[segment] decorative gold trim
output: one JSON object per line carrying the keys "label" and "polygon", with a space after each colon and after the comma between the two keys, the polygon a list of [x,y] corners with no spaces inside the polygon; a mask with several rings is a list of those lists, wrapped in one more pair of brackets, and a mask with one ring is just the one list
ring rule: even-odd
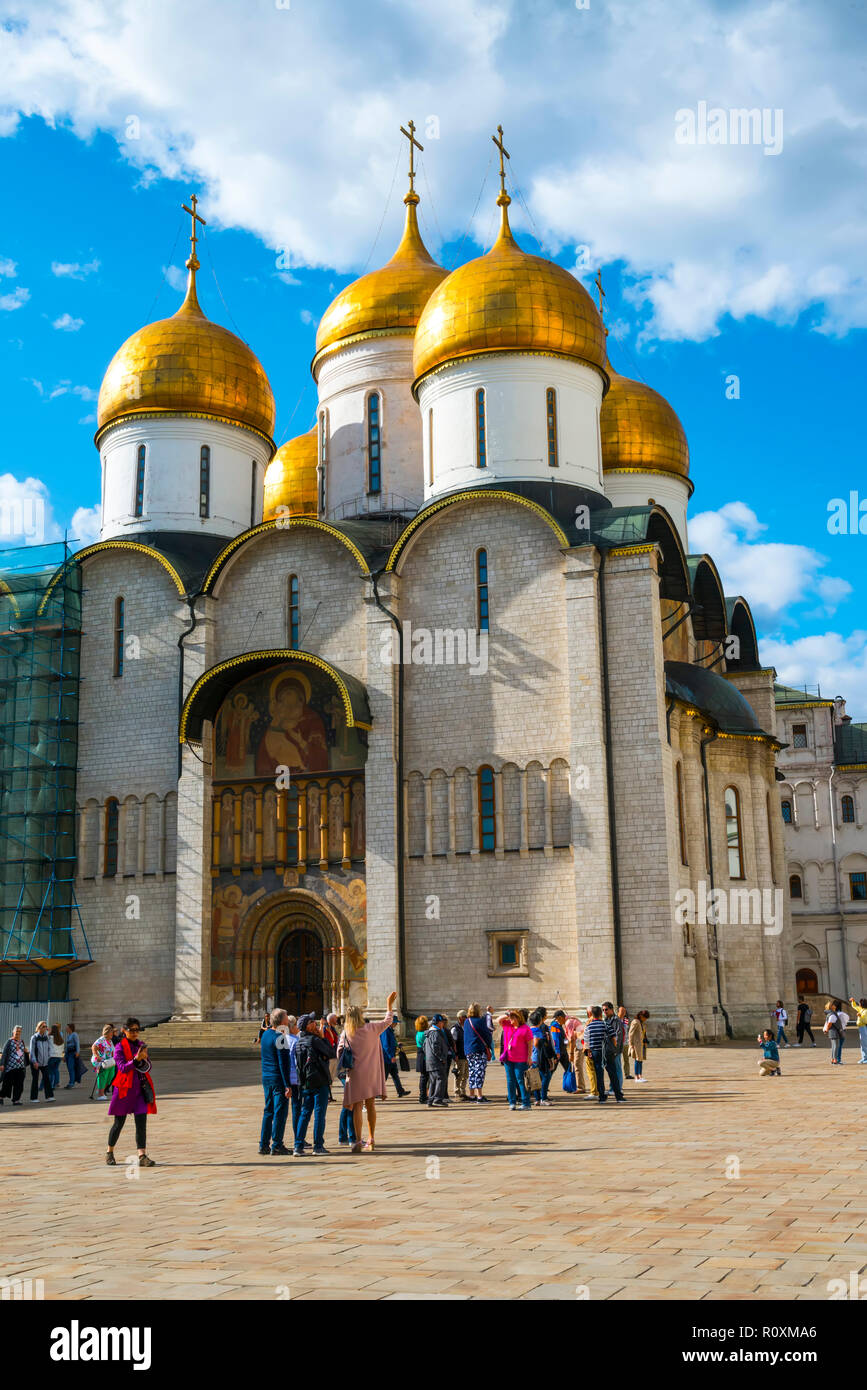
{"label": "decorative gold trim", "polygon": [[94,436],[94,443],[97,448],[101,448],[101,442],[106,433],[117,425],[134,420],[169,417],[174,418],[201,419],[211,420],[251,432],[266,442],[270,446],[272,458],[277,447],[273,439],[255,426],[227,417],[206,412],[195,412],[156,408],[137,410],[129,410],[113,418],[99,428]]}
{"label": "decorative gold trim", "polygon": [[411,388],[414,398],[418,401],[418,388],[421,383],[453,366],[457,363],[477,358],[507,355],[518,357],[541,357],[576,362],[599,374],[603,380],[603,396],[610,386],[610,378],[602,366],[574,354],[559,352],[549,349],[521,349],[513,348],[487,348],[470,350],[450,356],[448,360],[428,369],[413,381]]}
{"label": "decorative gold trim", "polygon": [[618,557],[633,554],[641,554],[650,553],[657,549],[657,543],[649,543],[615,547],[612,548],[607,552],[609,557]]}
{"label": "decorative gold trim", "polygon": [[211,668],[196,680],[184,702],[179,723],[179,744],[187,743],[186,730],[192,701],[208,682],[223,671],[263,658],[271,658],[275,662],[292,660],[309,663],[324,671],[334,680],[342,697],[348,727],[355,727],[369,731],[373,725],[354,719],[349,692],[342,678],[335,668],[321,658],[312,654],[292,649],[266,649],[243,654],[222,662]]}
{"label": "decorative gold trim", "polygon": [[[674,478],[687,485],[689,498],[694,494],[695,486],[690,478],[671,470],[659,468],[652,468],[616,467],[606,468],[603,455],[603,480],[606,475],[621,474],[631,474],[654,475],[669,478]],[[656,503],[655,505],[661,506],[664,504]]]}
{"label": "decorative gold trim", "polygon": [[10,599],[16,617],[21,617],[21,611],[18,602],[12,590],[4,580],[0,577],[0,592],[5,593]]}
{"label": "decorative gold trim", "polygon": [[833,701],[818,700],[805,703],[789,704],[791,703],[779,703],[775,701],[776,708],[780,711],[802,710],[820,707],[829,708],[835,707]]}
{"label": "decorative gold trim", "polygon": [[779,749],[784,747],[777,739],[770,735],[764,734],[755,734],[741,733],[717,731],[717,737],[723,739],[737,739],[767,743]]}
{"label": "decorative gold trim", "polygon": [[316,381],[316,369],[326,358],[344,349],[358,344],[364,341],[388,337],[404,337],[414,339],[415,329],[406,326],[393,328],[372,329],[349,335],[319,350],[311,361],[310,369]]}
{"label": "decorative gold trim", "polygon": [[301,527],[307,527],[324,531],[339,540],[354,556],[364,574],[369,574],[369,568],[363,554],[355,544],[336,528],[317,518],[303,516],[274,518],[259,524],[236,537],[220,551],[212,565],[203,583],[202,592],[206,594],[210,592],[212,584],[233,552],[240,546],[254,537],[267,531],[276,530],[283,531]]}
{"label": "decorative gold trim", "polygon": [[130,550],[149,555],[156,559],[171,576],[180,595],[185,597],[186,589],[177,571],[163,555],[153,548],[137,542],[109,538],[92,544],[73,554],[58,571],[49,584],[37,611],[37,616],[42,616],[53,591],[63,574],[66,564],[79,563],[95,553],[107,550]]}
{"label": "decorative gold trim", "polygon": [[546,509],[532,500],[508,491],[472,489],[453,494],[428,505],[411,520],[398,539],[391,551],[386,566],[386,572],[392,571],[406,542],[417,527],[430,516],[453,503],[472,500],[507,501],[517,503],[533,511],[543,519],[554,531],[563,547],[570,547],[570,543],[561,527]]}
{"label": "decorative gold trim", "polygon": [[867,771],[867,763],[853,764],[837,765],[836,770],[840,772]]}

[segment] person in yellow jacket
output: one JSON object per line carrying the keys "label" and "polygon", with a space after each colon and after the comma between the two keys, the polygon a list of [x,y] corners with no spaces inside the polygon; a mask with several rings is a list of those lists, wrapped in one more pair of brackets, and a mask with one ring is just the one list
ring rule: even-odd
{"label": "person in yellow jacket", "polygon": [[850,1002],[855,1012],[855,1018],[859,1031],[861,1054],[858,1064],[867,1064],[867,999],[863,998],[858,1001],[851,997]]}

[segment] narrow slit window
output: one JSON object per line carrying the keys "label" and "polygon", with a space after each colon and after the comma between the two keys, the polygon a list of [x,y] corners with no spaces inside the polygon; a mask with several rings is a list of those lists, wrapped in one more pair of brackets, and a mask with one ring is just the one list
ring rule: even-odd
{"label": "narrow slit window", "polygon": [[324,516],[326,507],[326,479],[328,452],[328,439],[327,434],[328,424],[326,411],[321,411],[319,418],[319,453],[318,482],[319,494],[318,503],[320,516]]}
{"label": "narrow slit window", "polygon": [[119,596],[115,600],[114,623],[114,652],[113,673],[115,677],[122,677],[124,673],[124,637],[125,605],[124,598]]}
{"label": "narrow slit window", "polygon": [[293,574],[289,578],[289,644],[291,650],[299,650],[300,606],[300,599],[299,580],[297,575]]}
{"label": "narrow slit window", "polygon": [[793,899],[803,899],[803,894],[802,881],[800,875],[791,875],[789,879],[789,885],[790,897]]}
{"label": "narrow slit window", "polygon": [[433,410],[431,409],[428,414],[428,482],[430,487],[433,487],[434,477],[434,423]]}
{"label": "narrow slit window", "polygon": [[137,455],[134,502],[134,514],[137,518],[143,516],[146,457],[146,448],[145,444],[139,444],[137,451]]}
{"label": "narrow slit window", "polygon": [[482,851],[493,851],[496,846],[495,819],[495,793],[494,774],[491,767],[485,766],[479,769],[478,778],[479,822],[479,844]]}
{"label": "narrow slit window", "polygon": [[199,502],[200,518],[205,519],[209,517],[210,497],[210,447],[204,444],[200,450],[200,497]]}
{"label": "narrow slit window", "polygon": [[476,428],[477,468],[486,468],[487,464],[486,437],[486,405],[484,388],[476,391]]}
{"label": "narrow slit window", "polygon": [[558,452],[558,432],[556,392],[554,388],[548,388],[546,394],[547,420],[547,441],[548,463],[550,467],[559,467]]}
{"label": "narrow slit window", "polygon": [[487,632],[489,628],[488,560],[486,550],[480,549],[477,553],[477,623],[479,632]]}
{"label": "narrow slit window", "polygon": [[844,795],[842,798],[842,819],[843,823],[855,823],[855,807],[853,795]]}
{"label": "narrow slit window", "polygon": [[725,789],[726,834],[729,877],[739,881],[745,877],[744,871],[739,794],[736,788],[730,786]]}
{"label": "narrow slit window", "polygon": [[372,393],[368,398],[367,438],[368,442],[368,490],[370,494],[379,494],[381,490],[381,401],[378,393]]}
{"label": "narrow slit window", "polygon": [[251,484],[250,507],[250,526],[253,527],[256,523],[257,480],[258,474],[256,460],[251,460]]}
{"label": "narrow slit window", "polygon": [[792,804],[790,800],[784,799],[781,804],[782,817],[784,824],[792,824]]}
{"label": "narrow slit window", "polygon": [[775,857],[775,842],[771,801],[771,795],[769,791],[766,795],[766,813],[768,832],[768,840],[772,879],[773,883],[777,884],[777,875]]}
{"label": "narrow slit window", "polygon": [[103,877],[113,877],[117,876],[118,860],[119,811],[119,804],[116,798],[111,798],[106,802],[105,815],[105,835]]}
{"label": "narrow slit window", "polygon": [[681,864],[688,865],[685,825],[684,799],[682,765],[679,761],[676,766],[677,802],[679,843]]}

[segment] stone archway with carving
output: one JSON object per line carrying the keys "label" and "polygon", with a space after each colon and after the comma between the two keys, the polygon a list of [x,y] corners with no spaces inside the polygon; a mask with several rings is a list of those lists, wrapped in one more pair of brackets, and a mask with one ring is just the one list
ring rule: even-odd
{"label": "stone archway with carving", "polygon": [[326,1011],[345,1013],[349,1000],[348,951],[351,947],[351,936],[339,914],[314,893],[298,887],[270,894],[251,907],[240,926],[235,949],[233,981],[236,1017],[253,1019],[273,1007],[277,985],[276,973],[278,953],[283,940],[292,930],[305,930],[313,933],[321,944],[323,956],[323,993]]}

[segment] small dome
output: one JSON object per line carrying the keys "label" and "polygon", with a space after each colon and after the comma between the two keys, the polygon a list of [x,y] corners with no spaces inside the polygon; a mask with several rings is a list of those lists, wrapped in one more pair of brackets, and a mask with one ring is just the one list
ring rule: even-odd
{"label": "small dome", "polygon": [[[315,425],[309,432],[288,441],[277,450],[265,474],[263,520],[267,521],[279,516],[317,515],[317,429]],[[288,510],[279,511],[281,507]]]}
{"label": "small dome", "polygon": [[606,357],[604,327],[588,292],[570,272],[550,260],[523,252],[512,235],[507,216],[508,195],[501,193],[502,225],[495,244],[488,253],[456,269],[436,288],[425,306],[416,331],[413,366],[416,379],[443,364],[481,353],[516,351],[546,353],[573,358],[603,370]]}
{"label": "small dome", "polygon": [[253,429],[271,441],[275,419],[275,405],[269,381],[256,356],[239,337],[205,317],[197,301],[194,275],[191,271],[186,297],[174,315],[141,328],[122,345],[111,361],[101,385],[98,402],[98,432],[124,418],[144,414],[196,414],[223,419]]}
{"label": "small dome", "polygon": [[426,301],[447,272],[431,258],[420,236],[416,210],[419,196],[411,191],[404,200],[407,208],[404,235],[391,260],[382,268],[364,275],[341,291],[323,315],[317,332],[314,368],[325,352],[338,346],[370,336],[403,334],[412,337]]}
{"label": "small dome", "polygon": [[645,384],[616,374],[608,363],[607,368],[610,378],[610,388],[603,400],[600,419],[603,471],[621,470],[665,472],[689,478],[689,451],[685,432],[675,412],[663,396]]}

